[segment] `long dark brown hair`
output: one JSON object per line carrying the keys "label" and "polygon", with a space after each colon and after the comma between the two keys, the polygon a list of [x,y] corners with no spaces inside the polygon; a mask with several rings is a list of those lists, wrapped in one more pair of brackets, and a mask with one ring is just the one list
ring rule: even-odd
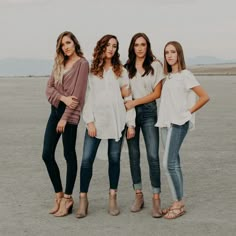
{"label": "long dark brown hair", "polygon": [[144,38],[147,44],[147,50],[145,59],[143,63],[143,67],[145,71],[143,75],[142,76],[148,75],[151,71],[152,76],[154,74],[154,70],[151,64],[156,58],[152,52],[151,48],[151,44],[149,39],[145,33],[136,33],[132,38],[129,46],[128,55],[128,59],[125,65],[125,67],[128,71],[129,75],[130,80],[131,79],[136,75],[137,71],[135,65],[136,59],[136,55],[134,50],[134,46],[137,39],[141,37]]}
{"label": "long dark brown hair", "polygon": [[94,49],[93,58],[90,71],[91,71],[91,73],[101,78],[103,78],[103,71],[105,63],[105,57],[104,53],[108,44],[109,40],[113,38],[115,39],[117,43],[117,47],[114,55],[111,60],[113,70],[117,77],[120,77],[123,71],[122,66],[120,59],[120,55],[118,51],[119,49],[119,43],[116,36],[108,34],[106,35],[105,35],[98,41],[96,46]]}
{"label": "long dark brown hair", "polygon": [[186,69],[186,66],[184,56],[183,49],[180,43],[176,41],[171,41],[167,43],[164,48],[164,74],[166,74],[166,75],[171,72],[172,72],[172,68],[168,63],[166,59],[166,53],[165,51],[167,46],[170,45],[174,46],[177,52],[177,56],[178,70],[180,71]]}
{"label": "long dark brown hair", "polygon": [[81,49],[81,47],[77,39],[73,33],[69,31],[64,31],[66,32],[63,32],[58,36],[56,46],[56,54],[54,59],[54,63],[53,70],[54,79],[56,82],[60,82],[62,81],[63,73],[64,66],[67,60],[68,60],[68,56],[64,55],[64,53],[62,49],[62,40],[64,36],[66,36],[70,38],[74,43],[75,47],[75,52],[79,57],[83,57],[83,53]]}

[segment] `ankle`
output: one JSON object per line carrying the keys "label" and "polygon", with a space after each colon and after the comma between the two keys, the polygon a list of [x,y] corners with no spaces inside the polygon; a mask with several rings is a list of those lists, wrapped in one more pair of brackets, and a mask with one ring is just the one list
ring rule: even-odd
{"label": "ankle", "polygon": [[117,189],[110,189],[109,191],[109,195],[113,195],[111,196],[117,195]]}
{"label": "ankle", "polygon": [[160,200],[160,194],[156,193],[153,194],[153,199],[156,200]]}
{"label": "ankle", "polygon": [[184,205],[184,203],[181,199],[180,201],[176,201],[172,204],[172,208],[178,207],[177,208],[185,206]]}
{"label": "ankle", "polygon": [[56,199],[60,199],[63,198],[64,194],[63,192],[59,192],[55,194]]}
{"label": "ankle", "polygon": [[66,199],[72,199],[72,195],[64,194],[63,198],[64,197]]}
{"label": "ankle", "polygon": [[134,193],[138,194],[143,195],[142,191],[143,190],[139,189],[134,191],[136,192]]}
{"label": "ankle", "polygon": [[79,196],[81,197],[79,198],[87,198],[87,193],[83,192],[81,192]]}

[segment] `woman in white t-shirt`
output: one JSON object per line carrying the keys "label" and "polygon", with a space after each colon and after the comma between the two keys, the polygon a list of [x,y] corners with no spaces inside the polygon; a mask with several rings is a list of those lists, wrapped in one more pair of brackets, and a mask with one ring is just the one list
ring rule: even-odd
{"label": "woman in white t-shirt", "polygon": [[[174,40],[166,44],[164,50],[164,73],[166,76],[162,90],[160,107],[158,117],[158,121],[156,125],[160,128],[161,137],[165,148],[163,162],[164,167],[168,180],[169,186],[172,192],[173,204],[168,208],[163,210],[164,218],[169,219],[174,219],[181,216],[185,213],[183,198],[183,178],[181,168],[179,152],[183,141],[189,129],[194,127],[194,113],[209,101],[209,97],[191,72],[186,69],[183,50],[180,44]],[[196,95],[200,98],[196,101]]]}
{"label": "woman in white t-shirt", "polygon": [[[93,165],[99,145],[102,139],[108,140],[109,181],[110,185],[109,196],[109,213],[114,216],[119,214],[119,209],[117,205],[116,198],[120,172],[120,159],[122,143],[126,123],[130,127],[135,127],[135,111],[134,109],[127,112],[124,105],[124,100],[121,93],[122,88],[128,85],[129,81],[127,72],[120,62],[118,48],[119,50],[119,44],[117,38],[113,35],[105,35],[98,41],[93,54],[93,59],[90,71],[85,103],[83,111],[83,118],[87,126],[84,142],[83,153],[80,172],[80,197],[79,208],[77,214],[77,218],[82,218],[87,215],[88,205],[87,195],[91,178],[92,179]],[[127,138],[132,138],[134,134],[134,128],[130,128],[127,134]],[[131,95],[130,97],[124,99],[132,99]]]}
{"label": "woman in white t-shirt", "polygon": [[160,176],[159,153],[159,129],[155,125],[157,121],[157,110],[156,99],[160,97],[162,85],[162,80],[164,77],[162,65],[160,63],[155,57],[152,52],[150,42],[146,34],[142,33],[137,33],[132,37],[129,48],[129,58],[125,66],[128,70],[133,100],[126,102],[126,108],[129,109],[135,107],[136,113],[136,118],[135,137],[131,139],[127,140],[129,151],[130,166],[133,185],[135,192],[135,200],[131,208],[131,212],[138,212],[144,207],[144,200],[142,190],[141,168],[140,163],[140,133],[141,129],[144,139],[149,167],[149,172],[152,189],[152,201],[153,205],[152,210],[152,217],[158,218],[162,216],[160,205],[160,199],[161,185]]}

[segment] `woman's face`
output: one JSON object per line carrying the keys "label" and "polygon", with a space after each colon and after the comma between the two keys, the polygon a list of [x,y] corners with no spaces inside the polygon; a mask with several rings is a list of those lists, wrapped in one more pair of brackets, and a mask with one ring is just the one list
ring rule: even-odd
{"label": "woman's face", "polygon": [[140,37],[136,39],[134,46],[134,50],[136,57],[141,58],[145,58],[146,56],[147,48],[147,44],[146,40],[142,37]]}
{"label": "woman's face", "polygon": [[178,56],[176,48],[172,45],[170,44],[166,46],[165,51],[165,58],[167,62],[170,66],[173,66],[177,64],[178,62]]}
{"label": "woman's face", "polygon": [[117,40],[113,38],[112,38],[108,41],[105,51],[105,58],[107,59],[111,59],[114,55],[117,49]]}
{"label": "woman's face", "polygon": [[64,54],[65,55],[69,57],[73,55],[74,55],[75,51],[75,46],[73,41],[70,37],[66,36],[65,35],[62,39],[61,47]]}

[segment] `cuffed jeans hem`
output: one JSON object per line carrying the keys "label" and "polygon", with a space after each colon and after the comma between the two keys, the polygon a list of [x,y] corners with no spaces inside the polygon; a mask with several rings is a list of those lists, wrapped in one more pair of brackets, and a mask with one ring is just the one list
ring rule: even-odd
{"label": "cuffed jeans hem", "polygon": [[183,198],[178,198],[180,199],[173,199],[174,202],[179,202],[183,200]]}
{"label": "cuffed jeans hem", "polygon": [[174,203],[176,201],[179,202],[177,201],[182,201],[184,197],[175,197],[177,198],[173,198]]}
{"label": "cuffed jeans hem", "polygon": [[152,187],[152,190],[153,194],[160,194],[161,193],[161,189],[160,188]]}
{"label": "cuffed jeans hem", "polygon": [[133,184],[133,189],[136,190],[142,190],[142,183],[137,183],[139,184]]}

